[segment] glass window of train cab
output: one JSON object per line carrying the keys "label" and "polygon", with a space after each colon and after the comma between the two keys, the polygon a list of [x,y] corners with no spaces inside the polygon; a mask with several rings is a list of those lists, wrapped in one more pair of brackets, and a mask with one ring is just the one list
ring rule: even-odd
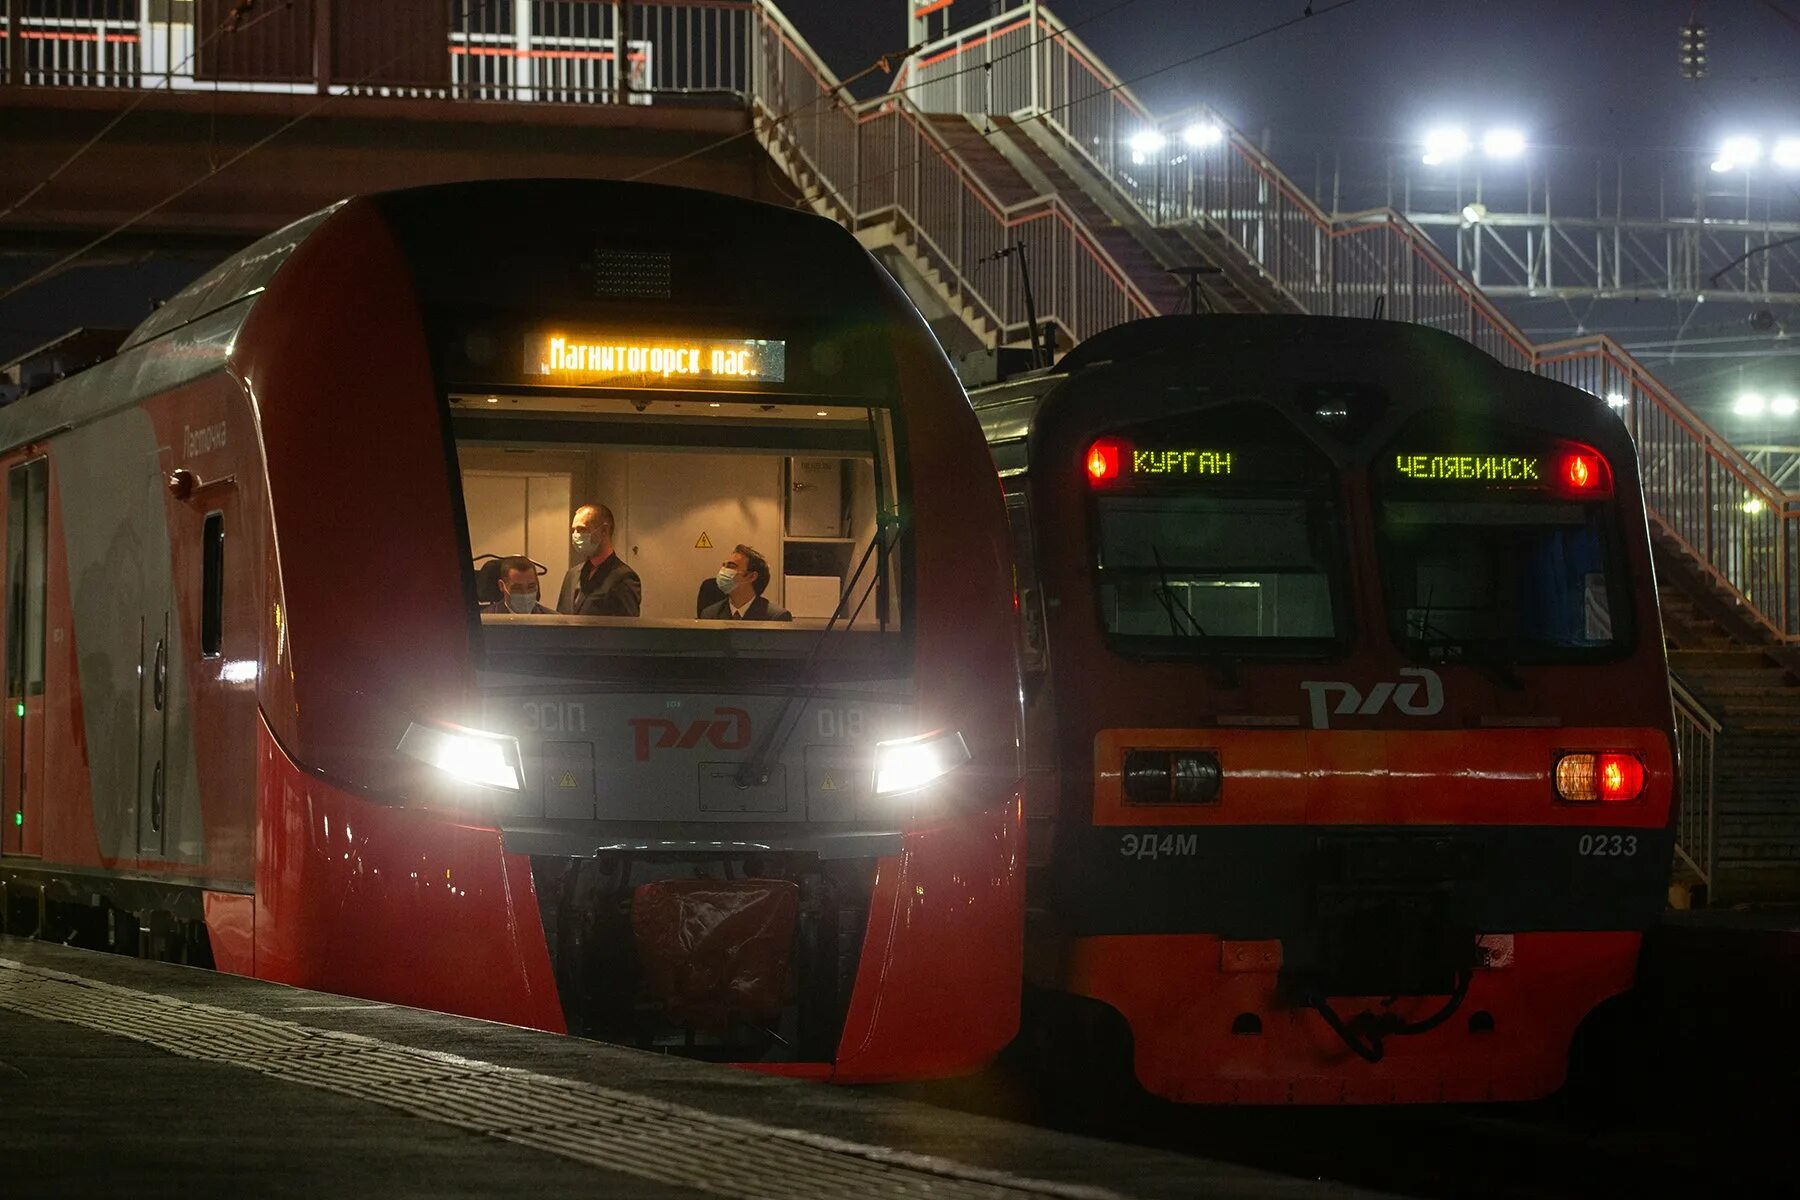
{"label": "glass window of train cab", "polygon": [[1377,525],[1389,626],[1394,638],[1417,657],[1508,662],[1584,661],[1616,657],[1630,649],[1631,615],[1610,463],[1597,450],[1544,432],[1500,424],[1472,426],[1440,418],[1414,422],[1376,460]]}
{"label": "glass window of train cab", "polygon": [[1114,431],[1089,446],[1084,469],[1093,495],[1101,622],[1115,649],[1137,658],[1190,656],[1320,658],[1340,653],[1350,634],[1339,480],[1328,459],[1280,414],[1260,403],[1235,403]]}
{"label": "glass window of train cab", "polygon": [[[805,632],[838,629],[837,649],[812,664],[815,679],[860,673],[868,656],[892,662],[903,621],[897,524],[877,517],[897,511],[894,415],[886,409],[814,396],[594,389],[453,393],[450,402],[484,645],[515,664],[567,667],[585,655],[605,655],[610,669],[684,658],[684,672],[706,672],[702,659],[728,660],[735,678],[787,678],[807,660],[816,640]],[[637,616],[510,613],[498,589],[497,560],[517,556],[533,561],[543,608],[564,609],[565,580],[583,568],[570,534],[574,517],[587,504],[611,512],[613,551],[642,581]],[[739,546],[748,546],[767,566],[767,580],[723,604],[721,566],[744,561]]]}

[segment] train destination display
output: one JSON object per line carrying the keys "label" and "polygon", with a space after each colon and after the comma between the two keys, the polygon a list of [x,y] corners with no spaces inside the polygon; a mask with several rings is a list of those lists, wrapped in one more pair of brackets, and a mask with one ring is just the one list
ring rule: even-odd
{"label": "train destination display", "polygon": [[574,336],[558,332],[532,335],[525,340],[524,373],[560,383],[633,387],[687,387],[697,383],[782,383],[786,376],[786,342],[781,340],[725,338],[672,338],[649,340],[600,334]]}

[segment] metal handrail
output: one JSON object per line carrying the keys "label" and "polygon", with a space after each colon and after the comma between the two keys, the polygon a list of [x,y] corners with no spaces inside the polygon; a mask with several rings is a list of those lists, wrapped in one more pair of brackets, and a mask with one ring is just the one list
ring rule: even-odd
{"label": "metal handrail", "polygon": [[[1006,338],[1024,331],[1024,306],[1008,272],[1000,271],[997,285],[976,280],[975,270],[1014,240],[1024,241],[1040,293],[1035,299],[1044,322],[1058,324],[1076,341],[1132,317],[1154,315],[1156,308],[1064,199],[1051,193],[1006,204],[906,96],[888,94],[855,105],[840,98],[838,80],[774,4],[757,5],[772,46],[786,53],[776,63],[760,52],[752,89],[759,136],[777,159],[798,160],[822,194],[813,198],[850,225],[890,224],[906,230],[926,260],[950,280],[945,289],[977,311]],[[786,86],[790,64],[811,84],[798,90]],[[942,174],[935,189],[922,181],[932,173]],[[823,113],[812,111],[819,96],[828,96]],[[1040,227],[1046,221],[1054,228],[1046,235]]]}
{"label": "metal handrail", "polygon": [[1717,800],[1715,784],[1716,740],[1723,727],[1698,699],[1671,673],[1670,686],[1676,723],[1679,776],[1675,853],[1710,891],[1716,867]]}
{"label": "metal handrail", "polygon": [[[1226,239],[1271,284],[1306,312],[1367,316],[1383,300],[1387,316],[1447,329],[1512,365],[1582,387],[1616,406],[1637,439],[1649,515],[1658,532],[1685,554],[1773,640],[1800,642],[1800,496],[1784,492],[1612,339],[1596,336],[1537,346],[1416,226],[1391,208],[1339,215],[1328,214],[1257,146],[1206,105],[1158,119],[1050,11],[1033,4],[952,34],[919,50],[898,78],[925,105],[974,115],[1002,109],[1017,119],[1039,122],[1090,165],[1112,192],[1152,226],[1202,225]],[[1132,131],[1160,131],[1170,149],[1132,163],[1124,147]],[[1222,135],[1213,146],[1183,147],[1178,130],[1199,119],[1213,125]],[[986,70],[950,77],[979,52]],[[961,85],[978,76],[979,90]]]}

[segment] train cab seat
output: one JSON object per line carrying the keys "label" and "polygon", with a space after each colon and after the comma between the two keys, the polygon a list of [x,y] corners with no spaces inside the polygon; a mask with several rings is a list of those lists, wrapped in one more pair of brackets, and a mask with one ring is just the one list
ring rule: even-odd
{"label": "train cab seat", "polygon": [[699,618],[706,608],[724,599],[725,595],[718,586],[714,578],[708,576],[699,586],[695,609],[695,617]]}
{"label": "train cab seat", "polygon": [[504,556],[490,554],[478,556],[471,565],[475,579],[475,596],[477,604],[482,606],[501,602],[502,596],[499,586],[500,565]]}

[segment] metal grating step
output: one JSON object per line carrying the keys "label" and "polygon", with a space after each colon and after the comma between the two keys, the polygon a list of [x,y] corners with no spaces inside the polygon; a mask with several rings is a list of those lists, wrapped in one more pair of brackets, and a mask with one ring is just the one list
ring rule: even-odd
{"label": "metal grating step", "polygon": [[629,1093],[457,1056],[160,996],[0,958],[0,1008],[139,1041],[184,1057],[235,1066],[282,1080],[369,1101],[405,1113],[635,1177],[732,1197],[888,1197],[939,1200],[1009,1200],[1038,1196],[1085,1200],[1110,1200],[1118,1194],[1102,1189],[1027,1179],[945,1160],[729,1117]]}

